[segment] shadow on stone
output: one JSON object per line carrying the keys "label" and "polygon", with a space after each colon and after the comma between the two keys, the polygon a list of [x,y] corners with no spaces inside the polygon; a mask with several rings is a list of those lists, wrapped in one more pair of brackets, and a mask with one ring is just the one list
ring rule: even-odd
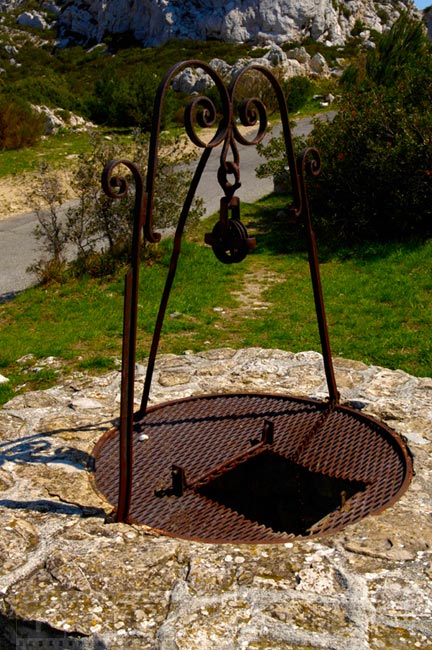
{"label": "shadow on stone", "polygon": [[64,503],[52,500],[44,499],[39,499],[26,501],[22,501],[10,499],[0,499],[0,507],[12,509],[32,510],[36,512],[71,515],[77,515],[85,517],[99,517],[106,518],[106,512],[101,508],[99,508],[70,503]]}
{"label": "shadow on stone", "polygon": [[[0,444],[0,466],[7,461],[17,464],[38,463],[44,464],[51,463],[62,463],[78,469],[84,469],[92,466],[92,456],[86,452],[70,446],[59,446],[55,447],[48,439],[61,431],[56,430],[44,432],[24,437],[17,440],[11,440],[5,441]],[[73,430],[80,431],[91,430],[91,427],[80,427]]]}
{"label": "shadow on stone", "polygon": [[0,646],[1,650],[32,650],[38,648],[50,648],[50,650],[106,650],[108,647],[104,641],[97,637],[89,637],[71,633],[61,632],[43,623],[9,618],[0,614]]}

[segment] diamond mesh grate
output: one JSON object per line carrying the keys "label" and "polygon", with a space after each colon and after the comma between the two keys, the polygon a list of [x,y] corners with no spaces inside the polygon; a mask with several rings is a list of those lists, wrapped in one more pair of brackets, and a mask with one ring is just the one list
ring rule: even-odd
{"label": "diamond mesh grate", "polygon": [[[207,542],[260,543],[285,542],[296,537],[327,535],[361,519],[367,515],[377,513],[395,502],[408,486],[412,476],[412,459],[406,446],[393,430],[371,418],[342,405],[331,408],[324,402],[276,395],[243,394],[239,395],[213,395],[186,399],[160,405],[149,410],[144,419],[134,424],[133,486],[129,522],[145,524],[170,536]],[[95,447],[95,486],[114,506],[118,500],[119,435],[117,430],[110,430]],[[173,494],[172,466],[184,469],[186,484],[181,494]],[[262,432],[270,427],[272,437],[266,438]]]}

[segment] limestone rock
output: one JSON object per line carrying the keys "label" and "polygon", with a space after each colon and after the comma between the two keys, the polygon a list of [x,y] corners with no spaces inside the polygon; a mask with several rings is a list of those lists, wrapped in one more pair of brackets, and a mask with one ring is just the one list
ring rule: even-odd
{"label": "limestone rock", "polygon": [[298,61],[300,63],[305,64],[309,62],[311,57],[303,46],[295,48],[294,48],[288,51],[286,55],[288,59],[294,59]]}
{"label": "limestone rock", "polygon": [[[146,527],[112,522],[112,507],[92,487],[91,454],[97,439],[112,425],[118,411],[119,371],[101,377],[79,376],[49,390],[18,395],[0,410],[0,648],[69,647],[79,648],[212,650],[216,648],[271,648],[275,650],[290,648],[370,650],[432,647],[432,520],[429,513],[432,493],[432,378],[416,378],[407,374],[338,358],[334,365],[343,402],[360,403],[365,412],[378,414],[399,432],[410,431],[416,474],[408,490],[399,501],[379,515],[368,517],[333,535],[317,539],[299,539],[277,545],[205,544],[167,538]],[[321,355],[314,351],[296,353],[258,348],[239,350],[225,348],[194,354],[160,356],[157,360],[151,396],[153,404],[193,394],[248,391],[326,396],[326,386]],[[98,400],[104,408],[87,408],[88,401]],[[144,378],[140,372],[136,388],[142,390]]]}
{"label": "limestone rock", "polygon": [[[220,59],[213,59],[209,64],[227,83],[242,68],[250,63],[276,69],[278,75],[282,78],[289,78],[295,76],[303,76],[313,73],[322,76],[329,76],[330,72],[325,59],[322,55],[318,54],[311,58],[303,48],[296,48],[286,53],[274,43],[268,49],[263,57],[251,59],[242,59],[232,66]],[[214,84],[212,77],[200,69],[186,68],[173,79],[172,86],[175,91],[190,95],[203,93]]]}
{"label": "limestone rock", "polygon": [[37,112],[41,114],[45,117],[45,122],[44,133],[47,135],[56,133],[61,129],[71,129],[75,131],[86,131],[94,126],[92,123],[87,121],[82,117],[72,113],[68,113],[59,108],[53,109],[43,105],[33,105],[32,108]]}
{"label": "limestone rock", "polygon": [[23,26],[30,27],[37,29],[44,29],[48,27],[48,24],[43,15],[38,12],[24,12],[17,17],[17,21],[19,25]]}
{"label": "limestone rock", "polygon": [[311,58],[310,65],[312,71],[316,73],[321,75],[328,72],[328,68],[327,63],[323,55],[318,53]]}
{"label": "limestone rock", "polygon": [[214,38],[236,43],[251,42],[260,44],[298,41],[308,36],[329,44],[342,45],[349,36],[356,20],[360,20],[369,28],[380,31],[394,21],[402,8],[409,7],[409,3],[401,2],[397,4],[389,0],[373,3],[368,0],[350,0],[350,2],[336,3],[329,0],[306,0],[302,2],[295,0],[233,0],[227,3],[222,0],[211,0],[183,3],[173,0],[121,0],[115,3],[107,3],[100,0],[82,0],[64,3],[58,23],[63,34],[88,41],[100,42],[104,35],[130,32],[146,46],[161,44],[170,38],[188,38],[202,40]]}

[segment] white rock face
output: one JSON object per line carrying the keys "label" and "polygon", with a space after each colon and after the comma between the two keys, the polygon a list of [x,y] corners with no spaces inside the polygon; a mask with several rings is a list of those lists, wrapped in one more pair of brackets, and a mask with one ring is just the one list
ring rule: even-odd
{"label": "white rock face", "polygon": [[54,108],[54,109],[44,106],[32,105],[33,109],[45,117],[45,126],[44,131],[45,135],[56,133],[62,128],[71,129],[78,131],[83,131],[95,126],[80,116],[71,113],[66,113],[60,108]]}
{"label": "white rock face", "polygon": [[[350,36],[352,29],[360,23],[364,26],[366,35],[370,29],[380,32],[390,27],[403,9],[420,16],[421,12],[415,9],[411,0],[191,0],[118,0],[111,2],[104,0],[48,0],[41,3],[38,11],[28,10],[18,16],[17,23],[41,29],[51,25],[56,16],[61,38],[59,42],[66,45],[70,41],[77,41],[85,44],[101,42],[107,34],[129,34],[145,46],[159,45],[171,38],[185,38],[198,40],[217,39],[235,43],[248,42],[262,45],[274,43],[297,42],[306,37],[332,45],[343,45]],[[21,0],[0,0],[0,11],[14,11],[22,5]],[[431,36],[430,10],[426,10],[423,15]]]}
{"label": "white rock face", "polygon": [[40,13],[36,12],[24,12],[18,16],[17,21],[19,25],[23,26],[30,27],[38,29],[42,29],[47,28],[48,24],[45,19]]}
{"label": "white rock face", "polygon": [[335,2],[331,0],[230,0],[191,0],[187,3],[180,0],[118,0],[114,3],[103,0],[80,0],[65,3],[62,8],[59,23],[62,33],[90,41],[100,42],[106,33],[117,34],[129,32],[146,46],[158,45],[170,38],[188,38],[202,40],[216,38],[231,42],[250,42],[262,44],[296,41],[309,36],[316,40],[336,45],[344,43],[358,19],[367,27],[380,32],[397,18],[401,9],[406,8],[410,3],[406,0],[396,4],[391,0],[383,0],[379,3],[368,0],[354,0]]}

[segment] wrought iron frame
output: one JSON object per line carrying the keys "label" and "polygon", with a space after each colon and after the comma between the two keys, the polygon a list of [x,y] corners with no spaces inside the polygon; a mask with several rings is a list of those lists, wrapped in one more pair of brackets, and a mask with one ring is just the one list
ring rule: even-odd
{"label": "wrought iron frame", "polygon": [[[105,167],[102,176],[102,187],[110,198],[122,199],[129,191],[128,179],[116,173],[118,166],[126,166],[132,174],[135,185],[135,202],[131,265],[125,277],[125,290],[121,386],[119,495],[116,516],[117,521],[127,521],[131,500],[133,481],[132,473],[133,457],[132,435],[135,421],[142,420],[146,413],[161,331],[181,249],[182,238],[187,218],[200,180],[212,150],[221,147],[220,162],[217,177],[224,194],[221,200],[221,230],[225,231],[228,223],[234,221],[239,225],[239,202],[235,194],[240,185],[240,157],[237,144],[255,146],[262,141],[267,131],[267,111],[261,100],[255,97],[243,101],[238,108],[240,123],[244,126],[255,126],[258,132],[248,140],[237,126],[235,108],[236,92],[243,77],[251,73],[263,75],[272,86],[278,104],[293,193],[293,202],[288,206],[290,219],[303,223],[308,245],[309,264],[328,391],[328,407],[330,411],[340,402],[333,366],[325,312],[315,236],[312,226],[305,179],[306,173],[317,176],[320,172],[320,156],[315,148],[307,148],[295,157],[286,100],[279,82],[268,68],[254,64],[247,66],[238,72],[227,88],[220,76],[207,64],[198,60],[187,60],[174,65],[167,73],[160,84],[155,99],[146,181],[137,165],[128,160],[120,159],[109,162]],[[187,67],[198,68],[211,77],[219,94],[222,109],[218,112],[212,100],[205,96],[194,97],[187,106],[185,112],[185,129],[191,141],[203,151],[197,165],[177,224],[169,269],[156,321],[148,362],[140,409],[134,413],[134,393],[140,253],[142,240],[153,243],[160,241],[160,235],[153,230],[154,201],[162,114],[165,97],[173,79]],[[201,138],[196,128],[196,123],[201,127],[213,127],[216,133],[207,143]],[[254,245],[241,223],[240,237],[249,249]],[[213,243],[210,235],[207,242]]]}

